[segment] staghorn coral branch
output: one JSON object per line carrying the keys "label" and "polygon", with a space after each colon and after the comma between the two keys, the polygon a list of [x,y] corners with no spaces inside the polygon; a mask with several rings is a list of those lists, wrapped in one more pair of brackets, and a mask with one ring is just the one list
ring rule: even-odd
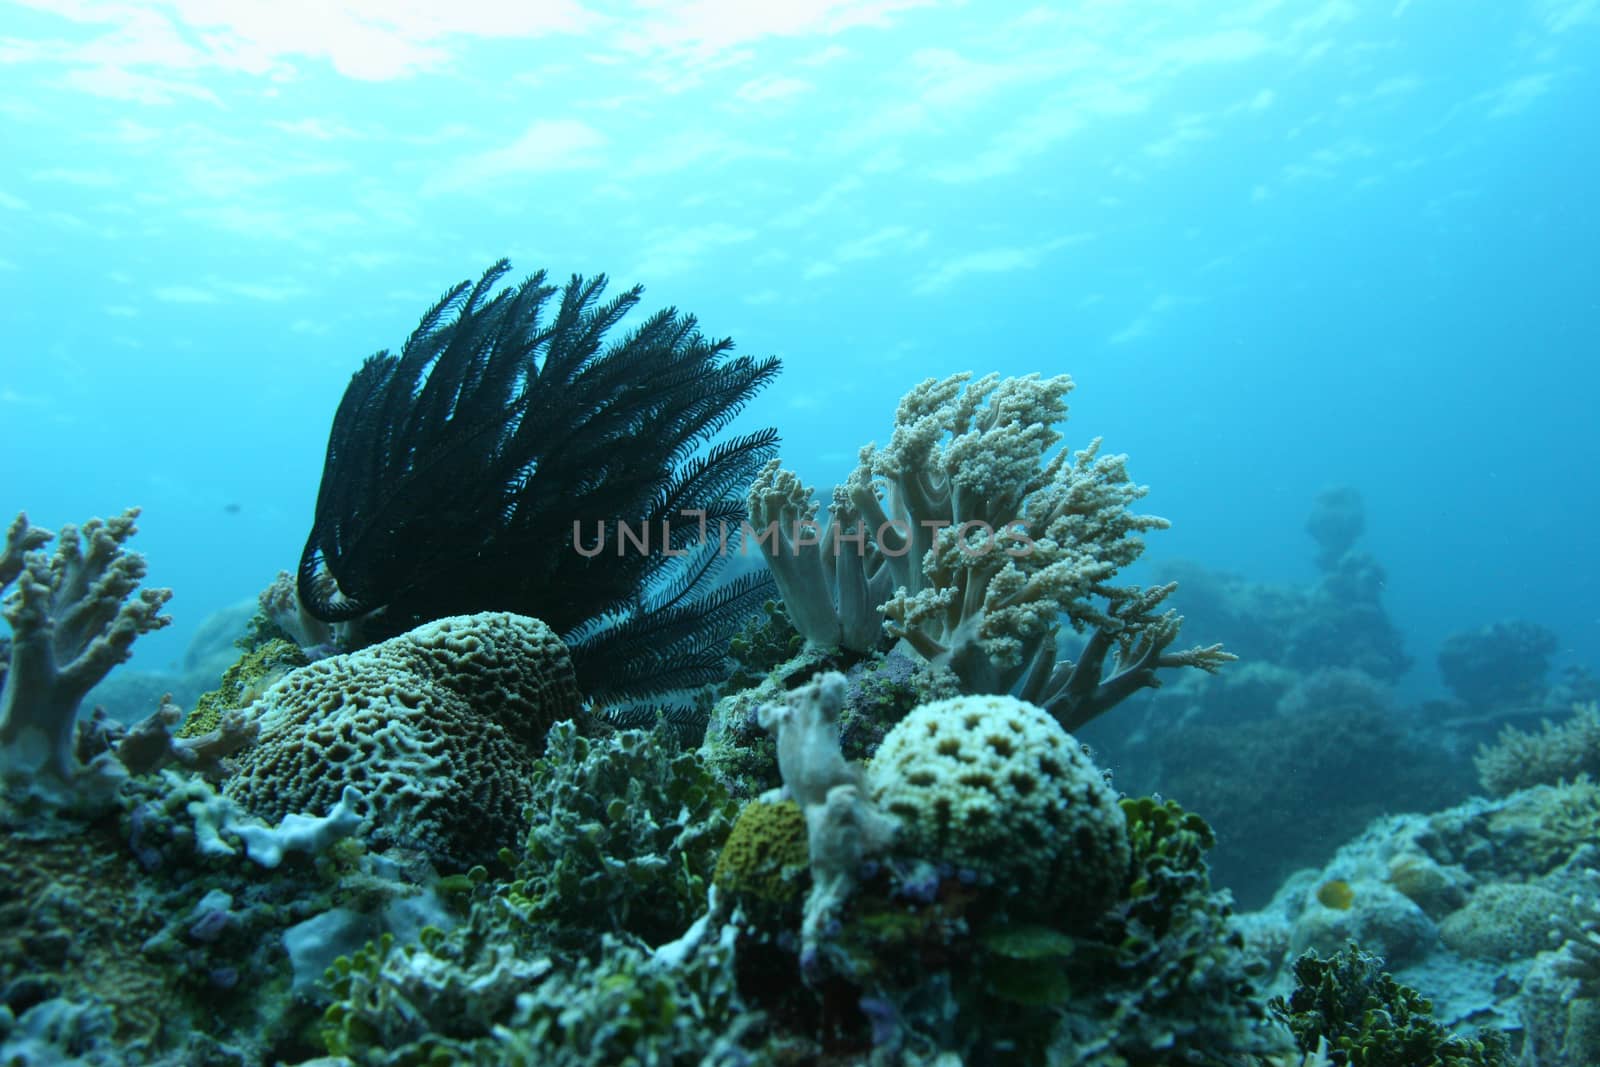
{"label": "staghorn coral branch", "polygon": [[[1092,632],[1077,662],[1055,666],[1053,646],[1031,665],[1019,695],[1049,710],[1068,731],[1075,731],[1142,688],[1159,688],[1161,684],[1157,671],[1162,668],[1193,667],[1213,674],[1223,663],[1237,659],[1218,644],[1195,647],[1178,652],[1166,651],[1181,632],[1182,617],[1171,609],[1155,617],[1154,610],[1177,587],[1175,582],[1147,590],[1130,589],[1122,599],[1114,598],[1111,615]],[[1115,650],[1116,656],[1108,676],[1106,659]]]}
{"label": "staghorn coral branch", "polygon": [[55,536],[50,531],[31,527],[25,513],[19,513],[8,528],[4,546],[0,551],[0,590],[11,584],[23,570],[25,553],[43,547]]}
{"label": "staghorn coral branch", "polygon": [[[29,523],[25,513],[19,513],[7,530],[4,545],[0,549],[0,592],[10,585],[23,570],[26,554],[47,544],[55,535],[50,531],[32,527]],[[3,691],[10,660],[10,638],[0,634],[0,691]]]}
{"label": "staghorn coral branch", "polygon": [[1600,777],[1600,706],[1591,701],[1587,704],[1573,704],[1570,718],[1557,722],[1545,719],[1538,733],[1527,732],[1506,725],[1492,746],[1480,746],[1474,760],[1481,784],[1493,796],[1504,796],[1524,788],[1574,779],[1583,774]]}
{"label": "staghorn coral branch", "polygon": [[[24,530],[19,540],[36,550],[25,551],[3,613],[12,630],[10,665],[0,697],[0,777],[13,784],[61,787],[74,784],[83,768],[74,752],[75,723],[82,698],[115,666],[126,660],[137,636],[171,624],[159,611],[171,596],[169,589],[138,589],[147,569],[143,556],[124,547],[135,531],[136,508],[107,521],[92,519],[80,529],[69,525],[61,530],[53,557],[38,550],[44,543]],[[7,558],[14,539],[8,535]]]}
{"label": "staghorn coral branch", "polygon": [[1578,996],[1587,999],[1600,999],[1600,848],[1592,844],[1583,844],[1572,856],[1571,863],[1579,868],[1577,872],[1588,884],[1587,890],[1569,895],[1571,910],[1569,914],[1555,913],[1550,916],[1552,927],[1549,934],[1558,954],[1555,962],[1557,974],[1578,981]]}

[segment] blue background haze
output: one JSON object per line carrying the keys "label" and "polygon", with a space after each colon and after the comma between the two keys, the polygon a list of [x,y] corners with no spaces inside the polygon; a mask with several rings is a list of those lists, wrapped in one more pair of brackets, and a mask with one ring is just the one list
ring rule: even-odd
{"label": "blue background haze", "polygon": [[175,627],[140,641],[137,663],[176,661],[198,622],[294,565],[310,521],[329,421],[347,379],[370,352],[399,346],[431,300],[504,254],[520,273],[609,272],[617,287],[643,282],[647,306],[678,305],[748,353],[782,355],[786,373],[739,422],[781,428],[785,461],[822,486],[844,478],[861,443],[887,438],[896,399],[921,378],[963,370],[1074,375],[1070,446],[1104,435],[1176,528],[1152,538],[1149,558],[1190,557],[1264,581],[1314,578],[1304,520],[1319,489],[1349,483],[1365,494],[1369,548],[1389,570],[1387,606],[1406,633],[1415,693],[1439,690],[1433,656],[1446,633],[1518,616],[1558,630],[1564,663],[1600,664],[1595,399],[1600,379],[1600,3],[1590,0],[1295,2],[1260,0],[946,4],[899,0],[586,4],[65,0],[0,4],[0,506],[51,528],[138,504],[152,582],[173,586]]}

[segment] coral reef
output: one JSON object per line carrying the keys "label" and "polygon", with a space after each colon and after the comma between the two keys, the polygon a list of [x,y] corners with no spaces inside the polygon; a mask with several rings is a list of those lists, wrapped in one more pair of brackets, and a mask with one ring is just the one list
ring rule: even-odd
{"label": "coral reef", "polygon": [[[1407,662],[1379,601],[1383,573],[1358,546],[1366,519],[1354,490],[1323,493],[1308,523],[1323,578],[1312,591],[1204,587],[1275,654],[1201,694],[1221,646],[1172,651],[1181,619],[1165,606],[1174,586],[1117,585],[1162,520],[1133,512],[1143,494],[1119,456],[1056,450],[1070,379],[961,376],[924,382],[902,400],[888,447],[869,446],[823,520],[810,491],[773,462],[770,433],[711,443],[776,363],[733,359],[671,310],[606,344],[638,291],[602,304],[603,278],[548,288],[539,276],[496,293],[503,263],[434,306],[398,357],[380,353],[355,377],[334,423],[318,514],[297,581],[268,590],[239,657],[186,719],[174,700],[132,726],[76,713],[82,695],[36,706],[72,712],[8,737],[15,693],[37,689],[41,648],[64,649],[59,692],[118,661],[136,634],[159,625],[164,591],[135,592],[143,564],[124,548],[133,516],[65,533],[52,566],[44,533],[13,523],[0,562],[13,631],[0,750],[15,787],[98,798],[0,833],[0,1062],[174,1064],[895,1064],[1489,1065],[1507,1062],[1497,1031],[1522,1031],[1524,1060],[1563,1067],[1594,1063],[1600,1043],[1600,789],[1589,776],[1594,707],[1539,735],[1509,734],[1479,764],[1501,793],[1434,814],[1380,818],[1320,867],[1298,871],[1259,913],[1237,917],[1210,868],[1237,841],[1283,865],[1305,864],[1381,805],[1430,804],[1437,781],[1390,685]],[[581,530],[555,531],[555,501],[572,501],[603,539],[687,513],[717,524],[750,514],[784,600],[755,611],[761,578],[710,590],[716,551],[666,533],[638,558],[587,554]],[[1158,762],[1167,796],[1123,796],[1074,731],[1178,666],[1197,666],[1137,717],[1128,748]],[[689,708],[650,705],[661,690],[705,684]],[[497,603],[547,615],[442,612]]]}
{"label": "coral reef", "polygon": [[0,589],[16,584],[4,603],[4,616],[11,629],[8,667],[0,694],[0,779],[13,799],[66,807],[102,801],[122,772],[106,752],[86,761],[79,756],[78,709],[85,695],[116,665],[126,660],[137,637],[171,623],[160,611],[172,594],[168,589],[140,589],[147,568],[143,557],[125,546],[136,531],[137,508],[109,520],[91,519],[80,528],[67,525],[56,538],[54,554],[43,552],[52,535],[30,526],[22,514],[8,528],[0,561]]}
{"label": "coral reef", "polygon": [[[1007,889],[927,857],[888,830],[898,817],[877,809],[863,788],[862,771],[840,755],[836,719],[851,689],[845,675],[823,672],[765,711],[791,800],[771,797],[750,803],[728,833],[729,805],[697,755],[671,752],[656,733],[630,732],[589,740],[565,724],[554,729],[538,776],[532,831],[508,879],[479,868],[454,878],[462,920],[409,936],[380,937],[332,962],[319,1038],[328,1052],[362,1064],[506,1062],[594,1065],[605,1063],[1071,1063],[1240,1062],[1283,1049],[1253,991],[1251,958],[1227,923],[1226,898],[1208,887],[1203,857],[1211,839],[1203,821],[1171,805],[1148,801],[1113,804],[1120,869],[1094,907],[1029,909]],[[1065,737],[1050,716],[1034,708],[1015,744],[1015,768],[1049,769],[1039,760]],[[1065,804],[1105,784],[1087,763],[1053,785]],[[649,952],[639,941],[669,931],[683,935]],[[920,710],[902,722],[906,746],[919,735]]]}
{"label": "coral reef", "polygon": [[1359,497],[1345,489],[1319,495],[1306,527],[1318,544],[1315,558],[1320,578],[1310,586],[1250,582],[1237,575],[1212,570],[1188,561],[1168,561],[1157,565],[1159,579],[1182,585],[1184,613],[1192,624],[1217,635],[1246,662],[1265,662],[1300,672],[1339,667],[1356,669],[1381,682],[1393,683],[1411,667],[1399,630],[1381,603],[1387,577],[1378,559],[1354,546],[1365,523]]}
{"label": "coral reef", "polygon": [[[1327,865],[1295,874],[1264,910],[1239,917],[1239,927],[1281,972],[1274,985],[1285,994],[1292,979],[1290,954],[1308,949],[1329,957],[1351,940],[1389,961],[1399,982],[1428,992],[1437,1025],[1447,1031],[1478,1027],[1487,1048],[1491,1028],[1520,1037],[1522,1063],[1570,1067],[1600,1062],[1600,991],[1594,933],[1600,874],[1600,788],[1582,779],[1562,786],[1539,785],[1501,798],[1477,798],[1435,813],[1384,816],[1338,850]],[[1318,890],[1335,880],[1349,885],[1348,899],[1333,907]],[[1338,1063],[1337,1056],[1340,1046],[1330,1032],[1330,1048]]]}
{"label": "coral reef", "polygon": [[1546,627],[1522,620],[1497,622],[1474,631],[1450,634],[1441,645],[1437,659],[1439,673],[1447,688],[1463,703],[1474,708],[1539,704],[1546,687],[1551,655],[1561,646],[1557,635]]}
{"label": "coral reef", "polygon": [[[1103,778],[1049,714],[1007,697],[967,697],[917,708],[892,730],[867,770],[865,794],[856,770],[840,758],[834,719],[845,696],[845,678],[824,673],[762,715],[776,729],[785,788],[805,815],[810,884],[797,946],[760,931],[742,931],[736,945],[770,967],[796,967],[821,1000],[809,1006],[747,970],[740,990],[775,1018],[816,1015],[828,1049],[920,1056],[952,1051],[978,1062],[1146,1063],[1161,1049],[1182,1048],[1185,1056],[1225,1058],[1272,1048],[1250,993],[1252,967],[1239,936],[1226,930],[1226,898],[1209,891],[1202,857],[1212,835],[1199,818],[1151,801],[1115,803]],[[768,891],[788,885],[798,848],[782,835],[759,855],[787,858],[767,865],[757,886]],[[923,1029],[926,1019],[943,1020],[935,1034]]]}

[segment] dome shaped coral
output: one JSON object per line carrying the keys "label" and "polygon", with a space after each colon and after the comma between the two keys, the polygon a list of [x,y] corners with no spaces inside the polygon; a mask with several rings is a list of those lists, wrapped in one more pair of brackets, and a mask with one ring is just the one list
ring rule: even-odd
{"label": "dome shaped coral", "polygon": [[253,707],[261,729],[256,743],[242,753],[224,792],[255,814],[273,821],[293,812],[323,813],[333,806],[346,785],[356,785],[366,801],[378,838],[406,842],[452,864],[468,865],[494,856],[500,847],[518,844],[530,795],[529,774],[551,724],[576,712],[580,701],[567,649],[550,629],[537,619],[505,613],[448,617],[353,653],[328,658],[290,672]]}
{"label": "dome shaped coral", "polygon": [[901,819],[896,851],[974,871],[1034,910],[1094,915],[1115,900],[1127,872],[1129,857],[1125,819],[1116,795],[1076,741],[1043,709],[1010,696],[962,696],[920,706],[888,734],[868,769],[868,790],[877,807]]}

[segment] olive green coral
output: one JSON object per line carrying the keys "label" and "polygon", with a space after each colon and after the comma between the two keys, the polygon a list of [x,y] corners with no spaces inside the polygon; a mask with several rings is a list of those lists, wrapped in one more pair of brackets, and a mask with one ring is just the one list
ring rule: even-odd
{"label": "olive green coral", "polygon": [[1382,970],[1382,961],[1352,944],[1324,960],[1309,951],[1293,965],[1297,986],[1287,998],[1277,997],[1270,1002],[1271,1011],[1291,1030],[1301,1051],[1310,1054],[1325,1040],[1328,1061],[1338,1067],[1387,1067],[1400,1064],[1445,1067],[1497,1067],[1511,1063],[1503,1035],[1490,1030],[1473,1039],[1452,1034],[1432,1018],[1432,1003]]}
{"label": "olive green coral", "polygon": [[282,638],[271,638],[245,653],[224,672],[219,687],[201,695],[177,732],[179,738],[199,736],[220,727],[222,712],[244,708],[259,698],[269,686],[282,678],[289,670],[307,665],[311,661],[295,644]]}
{"label": "olive green coral", "polygon": [[806,820],[798,804],[791,800],[775,802],[756,800],[745,806],[735,823],[716,865],[713,879],[718,888],[734,894],[749,894],[769,903],[796,902],[804,886],[809,857]]}
{"label": "olive green coral", "polygon": [[1126,819],[1133,858],[1127,892],[1133,899],[1146,901],[1143,918],[1159,934],[1164,931],[1170,910],[1193,893],[1209,886],[1209,875],[1204,855],[1215,845],[1215,835],[1208,823],[1199,815],[1185,810],[1175,802],[1146,796],[1122,799],[1121,806]]}

